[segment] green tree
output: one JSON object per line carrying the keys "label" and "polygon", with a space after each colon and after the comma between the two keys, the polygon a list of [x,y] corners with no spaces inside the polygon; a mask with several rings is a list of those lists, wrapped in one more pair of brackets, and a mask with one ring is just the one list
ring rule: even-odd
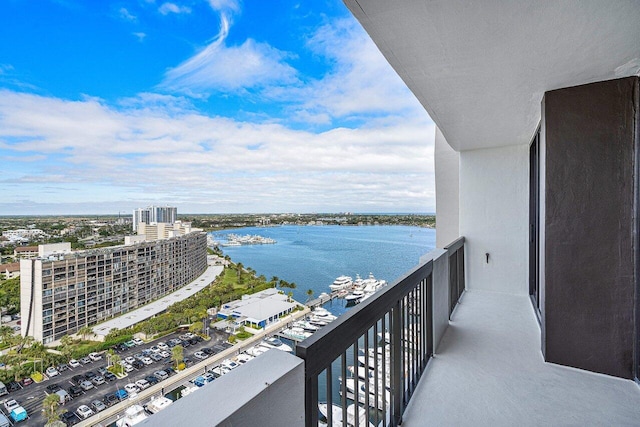
{"label": "green tree", "polygon": [[43,401],[43,407],[44,415],[47,421],[47,425],[52,424],[56,421],[60,421],[60,415],[65,411],[61,411],[59,407],[60,403],[60,396],[55,393],[50,393]]}
{"label": "green tree", "polygon": [[306,292],[308,299],[307,297],[307,302],[311,300],[313,296],[314,292],[313,289],[308,289]]}
{"label": "green tree", "polygon": [[196,321],[190,325],[189,330],[190,332],[195,334],[200,333],[202,333],[203,329],[203,322],[201,321]]}
{"label": "green tree", "polygon": [[184,357],[184,350],[182,346],[181,345],[177,345],[172,348],[172,351],[171,360],[175,362],[176,366],[183,361]]}
{"label": "green tree", "polygon": [[5,344],[11,345],[13,341],[14,334],[14,330],[10,327],[5,325],[4,326],[0,326],[0,341]]}
{"label": "green tree", "polygon": [[88,326],[83,326],[83,327],[79,329],[77,333],[82,336],[85,341],[89,339],[86,337],[94,335],[93,328],[87,325]]}

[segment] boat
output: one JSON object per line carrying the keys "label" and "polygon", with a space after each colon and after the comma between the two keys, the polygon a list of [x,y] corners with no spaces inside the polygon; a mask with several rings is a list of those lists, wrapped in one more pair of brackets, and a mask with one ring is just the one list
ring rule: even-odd
{"label": "boat", "polygon": [[192,386],[190,387],[188,386],[181,390],[181,397],[184,397],[190,394],[199,389],[200,388],[196,386]]}
{"label": "boat", "polygon": [[126,409],[123,417],[116,421],[116,427],[131,427],[141,422],[149,417],[145,410],[141,405],[137,404],[133,404]]}
{"label": "boat", "polygon": [[173,401],[163,396],[159,396],[157,397],[153,396],[150,402],[145,405],[146,411],[152,414],[154,414],[164,409],[168,406],[173,403]]}
{"label": "boat", "polygon": [[342,275],[344,276],[342,276],[337,277],[334,281],[329,287],[332,291],[337,291],[351,287],[351,286],[353,282],[351,277]]}
{"label": "boat", "polygon": [[292,329],[296,327],[301,329],[306,332],[312,333],[317,331],[320,328],[317,326],[312,324],[307,321],[301,320],[297,320],[299,321],[294,322],[292,326],[294,327]]}
{"label": "boat", "polygon": [[355,304],[357,304],[364,296],[365,295],[363,291],[359,290],[354,290],[353,292],[349,294],[344,297],[348,304],[350,303]]}
{"label": "boat", "polygon": [[[336,404],[331,404],[332,422],[332,427],[343,427],[343,412],[342,407]],[[362,407],[358,407],[358,421],[357,425],[363,427],[375,427],[368,419],[368,411]],[[319,426],[328,426],[328,419],[329,403],[319,403],[318,406],[321,417],[319,417]],[[355,419],[356,421],[356,404],[352,404],[347,407],[346,413],[347,413],[346,425],[349,427],[354,427],[356,424]]]}
{"label": "boat", "polygon": [[293,351],[292,347],[284,343],[279,339],[275,337],[270,337],[264,339],[261,344],[262,345],[269,348],[274,348],[282,351],[289,352]]}
{"label": "boat", "polygon": [[[367,400],[367,386],[364,381],[358,381],[358,402],[366,405],[367,404],[371,407],[383,410],[388,406],[391,401],[391,396],[390,389],[380,384],[378,386],[378,393],[375,392],[375,383],[372,381],[369,382],[368,391],[368,403]],[[347,392],[346,395],[347,398],[355,401],[355,394],[356,382],[354,378],[347,378],[344,383]],[[342,378],[339,379],[342,383]],[[376,396],[377,398],[377,406],[376,403]]]}

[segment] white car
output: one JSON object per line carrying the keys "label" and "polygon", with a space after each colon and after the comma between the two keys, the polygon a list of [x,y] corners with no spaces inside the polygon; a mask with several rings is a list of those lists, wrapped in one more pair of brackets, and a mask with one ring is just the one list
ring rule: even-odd
{"label": "white car", "polygon": [[158,348],[162,351],[168,351],[169,348],[168,345],[163,342],[159,342],[157,345]]}
{"label": "white car", "polygon": [[81,419],[85,419],[95,414],[95,412],[86,405],[81,405],[76,411],[76,415]]}
{"label": "white car", "polygon": [[94,352],[93,352],[88,355],[91,360],[93,361],[97,361],[102,359],[102,355],[98,353]]}
{"label": "white car", "polygon": [[154,353],[158,353],[162,350],[157,346],[153,346],[149,349]]}
{"label": "white car", "polygon": [[81,366],[80,362],[79,361],[75,359],[71,359],[68,363],[68,365],[72,368],[76,368]]}
{"label": "white car", "polygon": [[12,399],[8,400],[4,403],[5,408],[9,413],[14,409],[19,407],[20,406],[16,400]]}
{"label": "white car", "polygon": [[144,344],[144,341],[139,338],[134,338],[133,341],[135,344],[139,346]]}
{"label": "white car", "polygon": [[166,358],[171,357],[171,353],[170,353],[167,351],[164,350],[159,353],[159,354],[161,357]]}
{"label": "white car", "polygon": [[126,373],[131,372],[134,370],[133,366],[127,363],[125,363],[122,365]]}
{"label": "white car", "polygon": [[140,391],[139,387],[135,384],[134,383],[130,383],[126,385],[125,385],[124,389],[127,393],[131,394],[132,393],[136,393]]}
{"label": "white car", "polygon": [[55,367],[48,367],[45,372],[47,376],[51,378],[52,377],[59,375],[59,373]]}
{"label": "white car", "polygon": [[135,381],[135,385],[141,390],[143,390],[149,387],[150,385],[150,384],[147,380],[143,379],[142,379]]}
{"label": "white car", "polygon": [[135,357],[129,356],[124,359],[126,363],[131,364],[137,359],[133,358]]}
{"label": "white car", "polygon": [[205,359],[210,356],[200,351],[198,351],[194,353],[194,357],[198,358],[199,359]]}
{"label": "white car", "polygon": [[141,360],[145,365],[149,365],[153,363],[153,360],[151,358],[147,357],[143,357]]}

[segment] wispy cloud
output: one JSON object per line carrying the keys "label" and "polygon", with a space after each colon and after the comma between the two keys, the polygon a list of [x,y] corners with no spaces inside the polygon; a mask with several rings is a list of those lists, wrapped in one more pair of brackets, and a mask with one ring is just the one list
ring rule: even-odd
{"label": "wispy cloud", "polygon": [[191,8],[187,6],[180,6],[174,3],[166,2],[159,7],[158,11],[163,15],[167,15],[171,13],[174,14],[187,14],[191,13]]}
{"label": "wispy cloud", "polygon": [[[174,103],[168,97],[144,96],[123,102],[118,108],[93,98],[72,101],[3,90],[0,94],[0,152],[7,156],[45,156],[44,161],[34,157],[32,167],[10,167],[0,174],[0,181],[29,183],[54,182],[72,187],[104,186],[110,190],[92,199],[118,200],[122,202],[130,198],[178,200],[204,211],[356,210],[358,205],[380,210],[401,206],[406,210],[422,210],[433,205],[433,196],[425,183],[433,172],[432,146],[433,126],[423,120],[414,120],[357,129],[339,128],[324,132],[300,131],[280,124],[243,122],[223,117],[202,115],[178,98]],[[74,203],[82,192],[71,191],[58,194],[59,203]],[[17,187],[5,200],[22,200],[25,187]],[[140,179],[143,175],[154,179]]]}
{"label": "wispy cloud", "polygon": [[119,9],[119,16],[123,19],[133,22],[135,22],[137,21],[137,17],[129,12],[126,8],[123,7]]}
{"label": "wispy cloud", "polygon": [[139,42],[143,42],[147,35],[145,34],[147,33],[142,32],[133,32],[132,34],[137,38]]}

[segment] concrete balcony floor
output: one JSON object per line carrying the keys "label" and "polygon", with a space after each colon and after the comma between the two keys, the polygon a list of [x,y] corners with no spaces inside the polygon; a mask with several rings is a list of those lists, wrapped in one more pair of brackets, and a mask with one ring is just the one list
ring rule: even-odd
{"label": "concrete balcony floor", "polygon": [[403,418],[403,427],[446,426],[640,426],[640,389],[634,382],[544,362],[540,349],[540,331],[528,297],[472,290],[464,294],[443,337],[437,352],[420,382]]}

